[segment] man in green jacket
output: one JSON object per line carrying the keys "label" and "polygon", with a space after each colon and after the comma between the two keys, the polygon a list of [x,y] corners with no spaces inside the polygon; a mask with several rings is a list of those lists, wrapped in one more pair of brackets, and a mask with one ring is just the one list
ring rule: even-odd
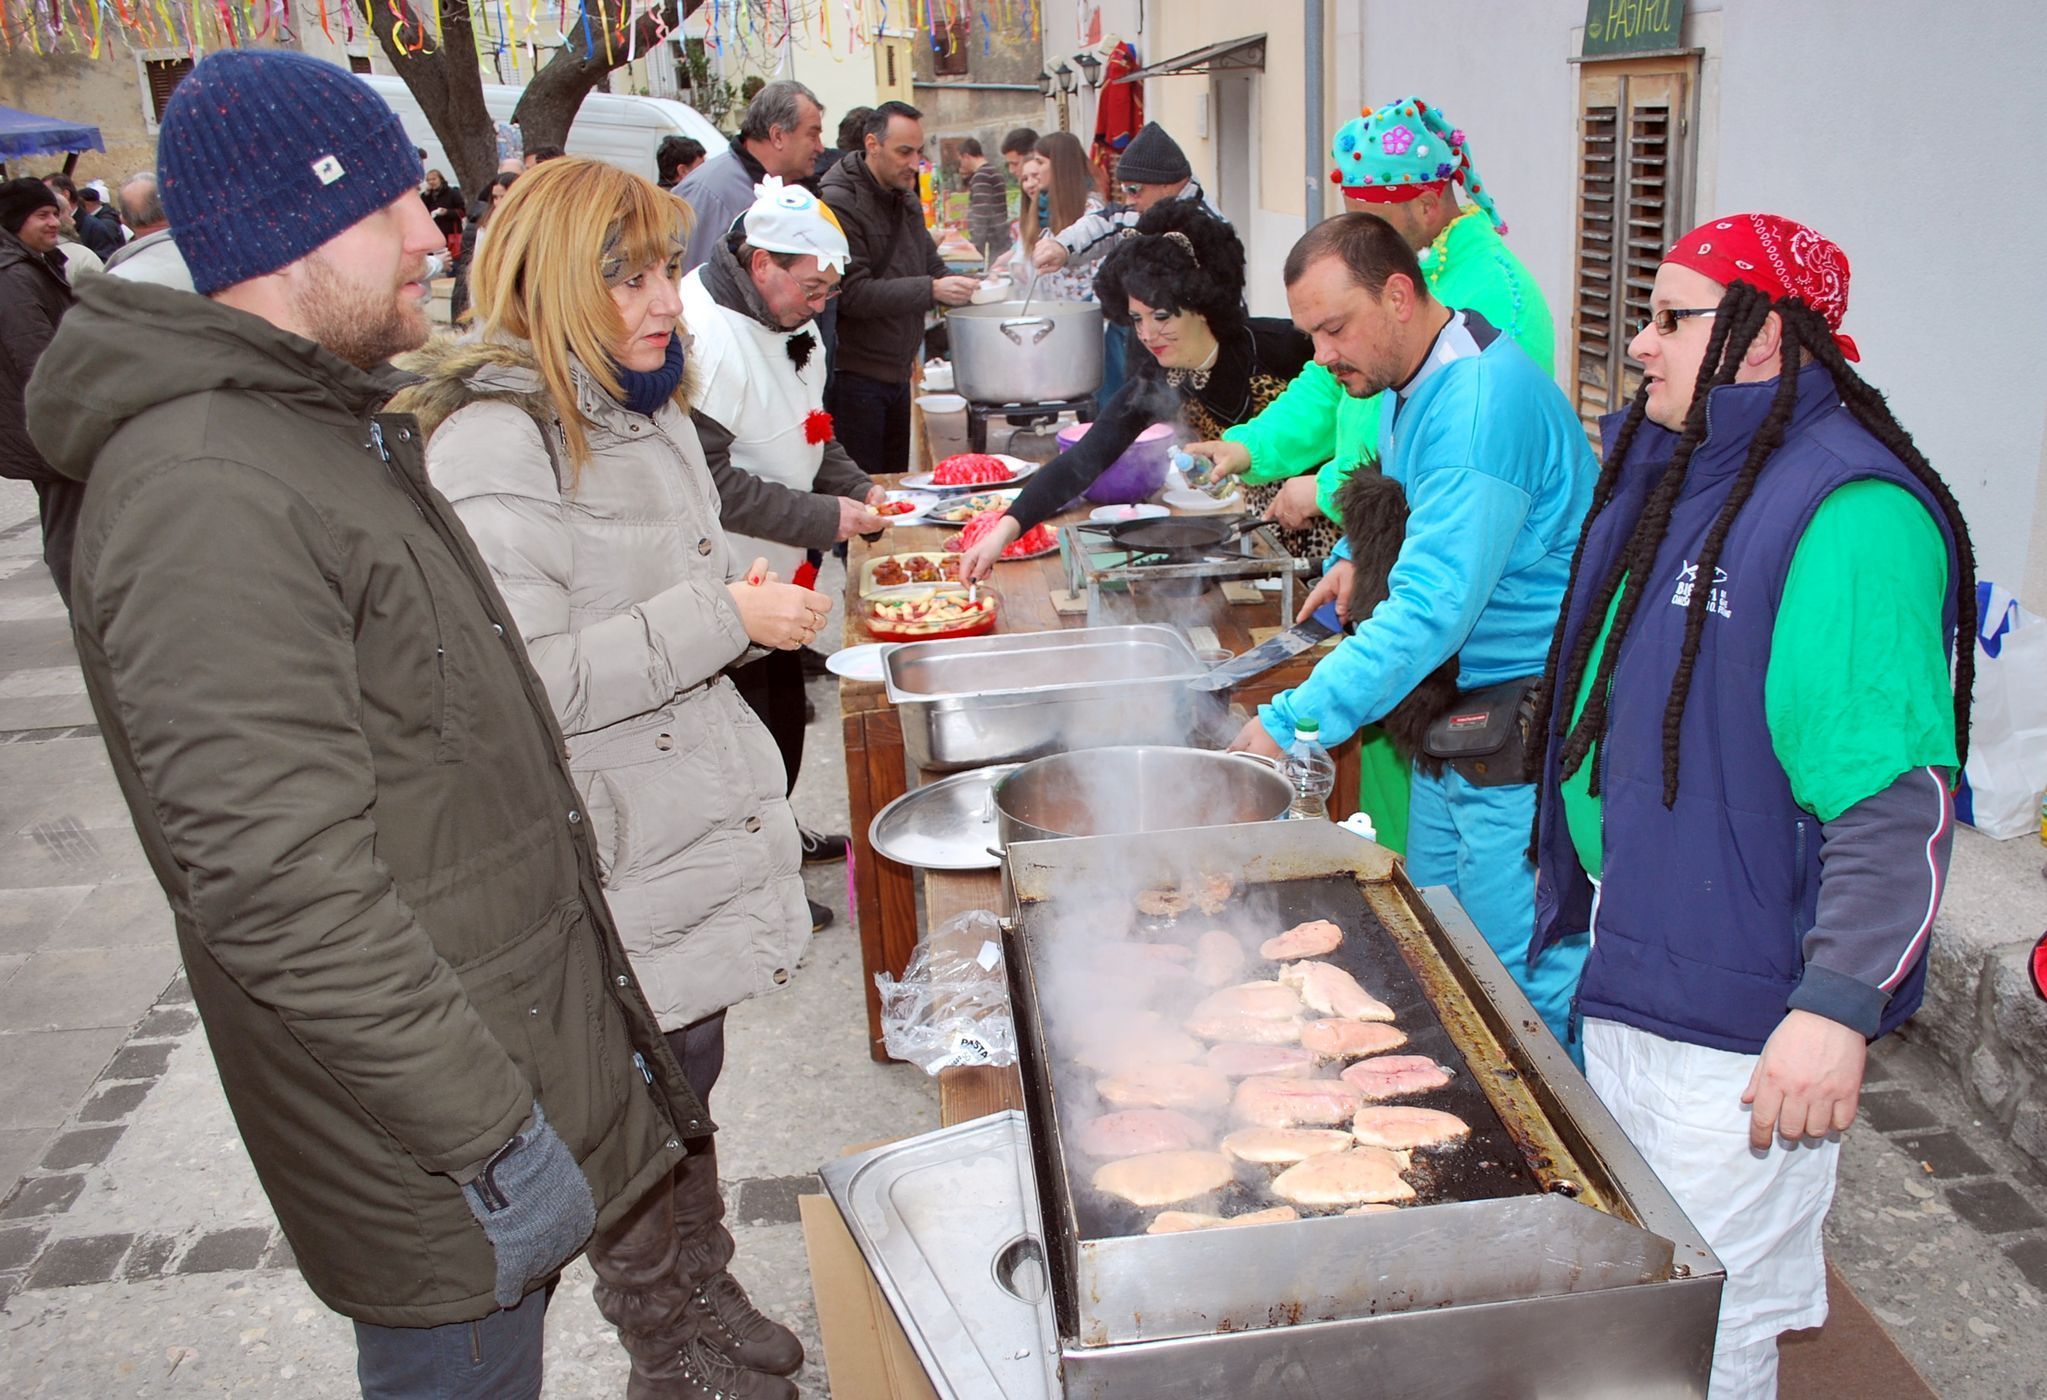
{"label": "man in green jacket", "polygon": [[[1338,131],[1332,144],[1332,179],[1341,186],[1348,209],[1376,214],[1391,224],[1415,252],[1433,299],[1453,309],[1476,311],[1553,374],[1555,339],[1550,312],[1530,272],[1504,242],[1506,226],[1472,163],[1468,139],[1440,111],[1414,96],[1367,110]],[[1286,480],[1269,513],[1290,528],[1301,528],[1317,510],[1340,523],[1335,494],[1359,463],[1379,458],[1381,410],[1392,390],[1364,399],[1350,397],[1330,369],[1313,363],[1257,418],[1227,431],[1220,442],[1190,444],[1189,451],[1210,457],[1221,473],[1240,473],[1251,483]],[[1380,842],[1403,852],[1408,824],[1408,766],[1376,726],[1364,731],[1360,807],[1374,818]],[[1454,187],[1462,183],[1474,203],[1460,204]]]}
{"label": "man in green jacket", "polygon": [[[427,483],[413,420],[377,412],[393,386],[382,362],[426,339],[424,256],[442,241],[416,191],[421,165],[394,114],[343,70],[292,52],[229,49],[201,61],[168,104],[158,145],[162,193],[199,294],[112,278],[93,279],[46,352],[28,391],[29,430],[55,470],[86,484],[74,562],[74,628],[87,687],[141,841],[171,906],[184,965],[245,1145],[309,1286],[355,1324],[364,1395],[445,1400],[538,1396],[546,1286],[585,1242],[603,1279],[641,1202],[711,1125],[660,1036],[616,935],[553,713],[488,574],[450,507]],[[688,1303],[637,1277],[650,1313]]]}

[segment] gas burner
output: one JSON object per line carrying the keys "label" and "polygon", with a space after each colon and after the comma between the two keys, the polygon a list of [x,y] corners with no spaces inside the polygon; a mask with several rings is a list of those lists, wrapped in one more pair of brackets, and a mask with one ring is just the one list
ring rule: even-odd
{"label": "gas burner", "polygon": [[1001,418],[1016,428],[1033,428],[1056,422],[1064,413],[1073,413],[1081,422],[1091,422],[1096,414],[1096,396],[1089,395],[1071,399],[1004,403],[983,403],[970,400],[967,408],[969,448],[975,452],[987,452],[988,425],[992,419]]}

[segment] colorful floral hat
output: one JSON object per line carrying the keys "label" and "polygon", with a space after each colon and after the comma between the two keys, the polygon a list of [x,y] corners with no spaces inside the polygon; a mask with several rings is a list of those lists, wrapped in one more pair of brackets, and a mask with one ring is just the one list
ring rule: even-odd
{"label": "colorful floral hat", "polygon": [[1365,108],[1361,116],[1340,127],[1332,143],[1332,181],[1342,187],[1345,197],[1375,203],[1395,203],[1413,199],[1425,190],[1440,189],[1453,180],[1460,182],[1502,235],[1507,228],[1473,166],[1465,133],[1453,127],[1441,112],[1414,96],[1373,108]]}

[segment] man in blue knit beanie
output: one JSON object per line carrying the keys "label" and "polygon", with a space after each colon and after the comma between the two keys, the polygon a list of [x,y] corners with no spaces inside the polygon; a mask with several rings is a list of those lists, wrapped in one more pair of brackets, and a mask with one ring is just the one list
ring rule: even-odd
{"label": "man in blue knit beanie", "polygon": [[[499,1400],[539,1396],[544,1313],[553,1278],[579,1249],[608,1265],[619,1222],[713,1125],[683,1078],[638,987],[601,894],[596,855],[549,701],[527,663],[518,630],[451,507],[427,485],[417,424],[381,409],[396,384],[384,361],[426,339],[424,258],[444,242],[416,192],[421,163],[396,118],[375,92],[344,70],[293,52],[240,50],[211,54],[182,82],[166,109],[159,144],[159,189],[197,292],[107,277],[88,279],[27,387],[28,430],[54,470],[85,485],[72,568],[75,635],[89,693],[138,834],[171,905],[184,966],[249,1156],[312,1291],[355,1323],[360,1388],[375,1400]],[[659,1297],[660,1270],[633,1276]]]}

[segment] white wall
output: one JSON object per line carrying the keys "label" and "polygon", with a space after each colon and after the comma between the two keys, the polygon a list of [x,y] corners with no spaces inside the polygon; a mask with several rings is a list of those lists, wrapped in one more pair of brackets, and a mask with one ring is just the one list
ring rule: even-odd
{"label": "white wall", "polygon": [[[1692,0],[1686,42],[1706,47],[1699,134],[1698,217],[1759,208],[1807,221],[1843,245],[1854,269],[1847,329],[1861,344],[1864,374],[1887,393],[1900,419],[1955,490],[1969,520],[1983,575],[2025,591],[2030,607],[2047,613],[2047,486],[2041,481],[2047,436],[2047,382],[2039,347],[2047,317],[2047,261],[2034,253],[2047,222],[2047,196],[2034,159],[2047,124],[2047,90],[2034,71],[2047,47],[2047,11],[2025,0],[1986,0],[1959,26],[1911,0]],[[1470,134],[1476,164],[1511,228],[1509,239],[1542,284],[1562,339],[1569,336],[1577,68],[1566,61],[1578,46],[1584,0],[1440,0],[1424,8],[1401,0],[1367,0],[1358,58],[1367,103],[1416,92],[1442,107]]]}
{"label": "white wall", "polygon": [[[1145,9],[1147,29],[1142,58],[1149,65],[1221,40],[1266,34],[1265,69],[1253,79],[1253,185],[1249,225],[1237,229],[1247,248],[1247,298],[1253,315],[1286,315],[1280,270],[1287,252],[1305,230],[1308,205],[1305,140],[1303,7],[1295,0],[1283,0],[1263,11],[1246,7],[1241,0],[1150,0]],[[1197,176],[1212,195],[1217,189],[1217,134],[1207,76],[1164,76],[1146,81],[1146,117],[1159,122],[1185,150]],[[1337,35],[1355,27],[1359,0],[1329,0],[1325,5],[1324,94],[1325,140],[1341,122],[1334,96],[1343,89],[1340,75],[1351,55],[1339,50]],[[1316,195],[1327,213],[1335,208],[1318,176]],[[1210,135],[1198,134],[1205,119]]]}

